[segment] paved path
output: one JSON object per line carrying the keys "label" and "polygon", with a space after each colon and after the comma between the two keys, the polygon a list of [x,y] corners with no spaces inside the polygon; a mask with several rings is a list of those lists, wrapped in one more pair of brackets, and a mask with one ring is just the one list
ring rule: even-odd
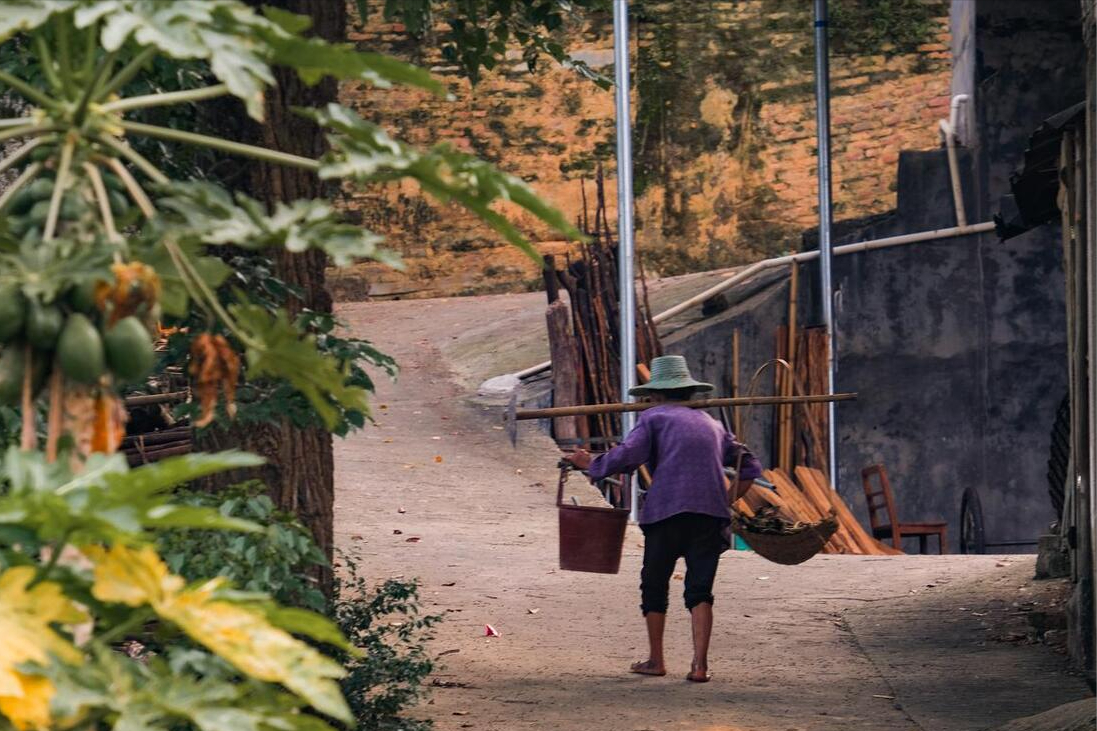
{"label": "paved path", "polygon": [[[549,439],[526,430],[518,448],[512,450],[498,426],[498,414],[467,401],[468,385],[492,373],[476,373],[466,363],[538,356],[537,346],[521,340],[521,331],[538,325],[542,298],[534,296],[346,305],[340,310],[355,332],[396,356],[403,367],[398,384],[381,383],[375,404],[378,423],[336,446],[336,541],[378,580],[391,576],[420,578],[427,611],[446,615],[431,648],[440,659],[436,679],[454,686],[437,688],[415,714],[434,719],[437,729],[559,729],[563,731],[821,731],[833,729],[975,731],[1089,695],[1082,681],[1065,673],[1063,656],[1008,634],[1020,611],[1056,587],[1033,581],[1031,557],[819,557],[799,567],[780,567],[746,553],[725,553],[716,587],[716,621],[711,658],[714,682],[699,686],[683,681],[690,657],[688,619],[674,584],[667,634],[669,677],[643,678],[622,672],[647,649],[638,610],[639,532],[629,529],[621,573],[614,576],[561,572],[556,566],[555,451]],[[485,623],[497,628],[500,638],[484,638]],[[455,352],[463,361],[451,369]]]}

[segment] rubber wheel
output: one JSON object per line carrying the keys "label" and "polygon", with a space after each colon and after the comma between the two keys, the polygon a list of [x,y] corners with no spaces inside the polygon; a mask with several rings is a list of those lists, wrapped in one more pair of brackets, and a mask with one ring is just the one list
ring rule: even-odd
{"label": "rubber wheel", "polygon": [[1051,432],[1047,475],[1049,496],[1056,515],[1061,516],[1064,502],[1064,494],[1071,447],[1071,421],[1069,394],[1062,399],[1058,408]]}
{"label": "rubber wheel", "polygon": [[985,529],[981,505],[977,490],[973,488],[967,488],[962,495],[961,506],[960,537],[960,550],[962,554],[986,554]]}

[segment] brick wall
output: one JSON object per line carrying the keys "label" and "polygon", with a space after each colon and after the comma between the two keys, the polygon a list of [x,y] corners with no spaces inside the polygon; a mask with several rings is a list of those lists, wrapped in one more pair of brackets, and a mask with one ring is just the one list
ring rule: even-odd
{"label": "brick wall", "polygon": [[[703,3],[645,2],[633,23],[637,247],[651,269],[667,274],[743,263],[795,247],[801,230],[815,224],[815,135],[810,4],[796,0],[750,0]],[[457,101],[436,100],[421,92],[399,88],[381,91],[356,84],[344,86],[341,101],[390,126],[402,137],[422,146],[444,141],[478,154],[529,182],[574,219],[582,212],[584,179],[589,206],[593,205],[591,180],[598,163],[606,165],[611,226],[615,223],[613,95],[559,67],[547,65],[531,74],[517,55],[473,88],[427,44],[409,41],[400,28],[372,19],[364,29],[352,28],[348,36],[364,48],[387,51],[429,67],[447,83]],[[896,162],[899,150],[937,147],[936,121],[947,116],[950,78],[947,1],[925,0],[932,20],[917,46],[900,49],[883,44],[871,54],[833,55],[831,64],[835,210],[838,217],[857,217],[888,210],[895,205]],[[402,252],[408,265],[403,274],[366,264],[330,273],[336,296],[421,296],[505,291],[535,286],[540,278],[533,264],[460,209],[424,203],[410,184],[346,195],[348,214],[387,237],[390,246]],[[584,27],[571,29],[567,41],[575,56],[612,75],[612,21],[608,16],[590,18]],[[544,226],[519,216],[519,222],[543,252],[563,253],[569,247]],[[839,28],[832,33],[837,42],[847,30]]]}

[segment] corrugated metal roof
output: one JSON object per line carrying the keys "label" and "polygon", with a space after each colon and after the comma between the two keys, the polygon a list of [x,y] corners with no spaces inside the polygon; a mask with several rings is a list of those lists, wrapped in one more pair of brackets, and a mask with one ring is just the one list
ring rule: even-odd
{"label": "corrugated metal roof", "polygon": [[1000,240],[1008,239],[1056,219],[1060,214],[1057,200],[1060,185],[1059,168],[1061,140],[1064,130],[1084,120],[1085,106],[1084,100],[1050,117],[1040,124],[1030,138],[1029,145],[1024,154],[1024,162],[1010,177],[1011,194],[1001,197],[999,213],[993,217]]}

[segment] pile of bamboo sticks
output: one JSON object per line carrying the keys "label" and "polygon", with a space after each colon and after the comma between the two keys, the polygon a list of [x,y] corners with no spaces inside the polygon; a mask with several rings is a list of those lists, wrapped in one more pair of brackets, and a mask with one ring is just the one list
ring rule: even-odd
{"label": "pile of bamboo sticks", "polygon": [[[791,372],[783,367],[775,369],[775,393],[786,397],[799,393],[827,393],[828,344],[825,327],[798,327],[799,265],[794,263],[790,269],[787,324],[777,328],[775,357],[787,361],[791,367]],[[825,436],[828,428],[827,405],[821,404],[788,404],[778,407],[774,427],[773,464],[790,475],[797,465],[808,465],[825,471],[827,467]]]}
{"label": "pile of bamboo sticks", "polygon": [[[546,255],[544,275],[549,306],[546,314],[552,364],[554,406],[618,402],[620,396],[619,287],[617,248],[607,217],[603,175],[600,167],[596,179],[596,199],[593,218],[589,217],[585,183],[583,187],[583,210],[578,225],[590,239],[579,246],[575,257],[569,256],[560,270],[554,257]],[[562,417],[554,420],[554,436],[562,446],[611,446],[621,438],[620,416],[616,414],[598,414],[591,416]],[[662,353],[648,301],[646,283],[641,275],[642,296],[638,298],[636,342],[638,362],[645,362]],[[568,293],[568,304],[560,298],[560,288]]]}
{"label": "pile of bamboo sticks", "polygon": [[764,478],[775,486],[775,491],[755,484],[733,505],[737,511],[749,517],[764,506],[773,506],[786,519],[793,522],[816,523],[833,513],[838,523],[838,529],[824,547],[823,553],[867,555],[901,555],[901,551],[886,545],[871,536],[858,522],[844,501],[831,487],[822,471],[804,466],[795,469],[796,481],[792,480],[787,473],[779,469],[770,470],[763,473]]}

